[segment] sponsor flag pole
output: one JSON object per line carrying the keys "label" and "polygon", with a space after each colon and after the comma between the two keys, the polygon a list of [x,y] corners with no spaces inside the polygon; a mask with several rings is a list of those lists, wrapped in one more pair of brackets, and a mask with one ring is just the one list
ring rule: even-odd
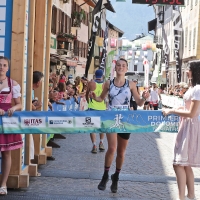
{"label": "sponsor flag pole", "polygon": [[148,87],[149,85],[149,62],[145,56],[143,62],[143,63],[145,71],[145,78],[144,83],[145,87]]}
{"label": "sponsor flag pole", "polygon": [[107,50],[108,42],[108,24],[109,26],[108,22],[105,30],[104,39],[104,45],[101,57],[101,61],[100,66],[99,68],[103,70],[104,71],[105,71],[106,65]]}
{"label": "sponsor flag pole", "polygon": [[89,42],[88,48],[87,59],[85,71],[85,77],[88,77],[88,73],[90,66],[93,55],[94,50],[94,46],[96,37],[96,34],[98,30],[100,24],[101,14],[102,0],[99,0],[96,5],[92,13],[92,19],[93,19],[92,23],[91,36]]}
{"label": "sponsor flag pole", "polygon": [[183,47],[183,31],[182,22],[181,13],[179,7],[180,6],[173,6],[173,20],[174,28],[173,26],[174,32],[174,52],[176,63],[177,78],[177,82],[180,83],[181,81],[181,69],[182,65]]}

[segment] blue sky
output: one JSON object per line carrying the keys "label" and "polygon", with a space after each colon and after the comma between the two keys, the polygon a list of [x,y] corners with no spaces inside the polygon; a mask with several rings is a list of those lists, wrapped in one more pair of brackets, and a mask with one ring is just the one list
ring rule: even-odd
{"label": "blue sky", "polygon": [[132,0],[126,0],[126,2],[116,2],[116,0],[111,0],[111,3],[116,12],[117,13],[113,13],[109,11],[107,11],[107,20],[113,24],[115,26],[124,32],[123,36],[130,40],[135,38],[135,35],[138,34],[143,33],[148,34],[148,21],[150,21],[154,19],[155,18],[155,14],[152,6],[150,6],[143,4],[132,4]]}

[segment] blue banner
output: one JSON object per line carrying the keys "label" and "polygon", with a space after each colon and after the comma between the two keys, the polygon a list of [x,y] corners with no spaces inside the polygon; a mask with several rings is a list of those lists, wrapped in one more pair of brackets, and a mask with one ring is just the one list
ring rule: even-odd
{"label": "blue banner", "polygon": [[92,133],[90,132],[99,133],[111,133],[115,132],[120,133],[134,133],[157,132],[178,132],[179,116],[172,115],[165,117],[163,116],[161,111],[54,111],[56,112],[42,111],[44,112],[38,111],[34,112],[28,111],[23,111],[21,112],[15,112],[12,117],[4,116],[0,117],[0,122],[1,132],[6,134],[10,133],[21,134],[43,134],[60,133],[64,134],[85,133]]}

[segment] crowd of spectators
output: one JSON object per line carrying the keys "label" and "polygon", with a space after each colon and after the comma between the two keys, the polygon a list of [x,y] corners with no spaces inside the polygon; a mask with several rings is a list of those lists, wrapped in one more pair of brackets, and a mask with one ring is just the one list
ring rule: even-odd
{"label": "crowd of spectators", "polygon": [[180,83],[174,86],[174,88],[171,84],[170,86],[167,91],[167,88],[164,88],[163,91],[160,87],[159,90],[160,88],[160,93],[163,94],[173,95],[179,97],[179,98],[183,98],[183,96],[189,88],[189,85],[188,84],[184,82],[180,82]]}
{"label": "crowd of spectators", "polygon": [[49,103],[48,103],[50,110],[53,110],[53,106],[51,105],[54,103],[63,105],[66,104],[61,101],[62,100],[70,100],[72,97],[78,105],[80,102],[78,99],[82,98],[85,99],[85,93],[86,95],[88,81],[86,77],[82,76],[84,77],[77,76],[74,81],[70,76],[68,77],[62,74],[61,75],[57,75],[57,74],[52,72],[50,75],[49,80]]}

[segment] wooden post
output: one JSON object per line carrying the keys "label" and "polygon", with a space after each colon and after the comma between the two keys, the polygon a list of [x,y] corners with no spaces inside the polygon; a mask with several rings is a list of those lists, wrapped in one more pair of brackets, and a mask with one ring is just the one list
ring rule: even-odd
{"label": "wooden post", "polygon": [[[45,67],[45,52],[46,22],[46,15],[47,1],[45,0],[36,0],[35,7],[35,21],[34,40],[35,41],[34,48],[34,54],[33,67],[34,71],[41,71],[44,75]],[[33,134],[35,151],[35,162],[38,164],[46,164],[46,159],[45,148],[42,149],[42,135],[40,134]],[[37,97],[43,104],[44,107],[43,95],[44,87],[44,82],[42,82],[41,86],[34,91],[35,97]]]}
{"label": "wooden post", "polygon": [[[44,80],[46,84],[44,86],[44,96],[43,103],[44,101],[43,109],[47,111],[48,109],[48,103],[49,85],[49,80],[50,62],[50,49],[51,33],[51,29],[52,11],[52,4],[53,4],[52,0],[48,0],[47,3],[47,20],[46,37],[46,51],[45,58],[46,56],[45,63],[45,76]],[[47,156],[52,156],[52,148],[50,147],[46,147],[47,141],[47,134],[43,134],[42,141],[42,147],[45,148],[45,147],[49,149],[48,150],[47,152],[46,150]]]}
{"label": "wooden post", "polygon": [[[25,51],[26,45],[25,40],[26,28],[25,30],[26,18],[26,0],[14,0],[13,3],[13,9],[12,30],[12,37],[11,58],[11,63],[10,76],[15,80],[21,85],[22,101],[22,105],[24,105],[26,96],[24,96],[25,92],[24,83],[26,79],[26,77],[24,77],[25,72],[24,67],[26,67],[25,64]],[[8,187],[15,187],[13,188],[22,187],[28,187],[29,183],[29,178],[28,169],[27,165],[22,171],[22,149],[20,149],[12,151],[12,164],[8,181],[8,184],[7,182]],[[21,177],[22,175],[23,177],[23,181],[20,181]]]}
{"label": "wooden post", "polygon": [[[33,79],[33,64],[34,46],[34,35],[35,17],[35,0],[32,0],[28,3],[30,4],[29,7],[30,8],[29,12],[29,16],[28,35],[28,49],[27,68],[27,75],[28,79],[27,80],[26,99],[26,110],[28,111],[32,111],[32,97]],[[25,164],[30,166],[28,171],[30,176],[37,176],[38,170],[37,164],[34,164],[30,163],[31,158],[30,157],[30,148],[31,142],[29,141],[33,138],[30,137],[33,137],[32,134],[26,134],[25,137],[25,153],[26,151],[25,158]]]}

